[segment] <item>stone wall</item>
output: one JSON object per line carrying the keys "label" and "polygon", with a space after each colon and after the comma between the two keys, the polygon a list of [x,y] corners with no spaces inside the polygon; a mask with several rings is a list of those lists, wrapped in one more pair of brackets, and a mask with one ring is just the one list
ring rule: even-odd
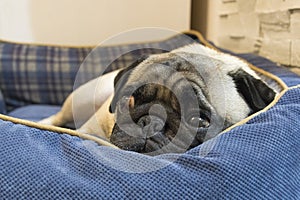
{"label": "stone wall", "polygon": [[220,8],[217,13],[219,17],[218,24],[217,42],[216,43],[222,47],[230,49],[237,52],[255,52],[276,62],[286,65],[300,67],[300,0],[216,0],[220,2]]}

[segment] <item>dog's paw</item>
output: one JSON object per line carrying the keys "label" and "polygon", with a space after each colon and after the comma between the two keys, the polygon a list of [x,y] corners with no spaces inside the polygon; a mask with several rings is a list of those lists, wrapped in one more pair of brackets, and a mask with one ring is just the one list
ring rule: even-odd
{"label": "dog's paw", "polygon": [[54,122],[54,117],[56,116],[52,115],[54,116],[51,116],[40,121],[38,121],[38,123],[46,125],[55,125]]}

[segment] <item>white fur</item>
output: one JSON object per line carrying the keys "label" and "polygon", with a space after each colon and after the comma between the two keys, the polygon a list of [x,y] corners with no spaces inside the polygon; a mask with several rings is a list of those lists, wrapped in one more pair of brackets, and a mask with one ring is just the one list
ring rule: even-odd
{"label": "white fur", "polygon": [[[249,113],[250,109],[247,104],[240,95],[235,88],[235,85],[231,77],[227,74],[230,72],[234,72],[238,70],[238,69],[242,69],[254,77],[259,79],[259,78],[254,71],[250,69],[248,65],[243,61],[233,56],[219,52],[199,44],[193,44],[175,50],[174,53],[184,52],[188,53],[199,54],[212,58],[212,64],[214,64],[213,59],[218,60],[222,62],[222,66],[207,66],[207,67],[217,71],[208,74],[209,77],[204,77],[207,81],[207,85],[210,97],[209,101],[215,106],[215,108],[220,115],[227,118],[231,122],[235,123],[246,117]],[[189,60],[192,64],[197,65],[197,63],[201,63],[201,60],[196,58],[196,60]]]}
{"label": "white fur", "polygon": [[114,119],[113,115],[109,112],[108,107],[111,101],[111,97],[114,91],[114,79],[120,70],[116,70],[100,77],[92,80],[78,88],[68,96],[63,105],[61,110],[58,113],[38,122],[44,124],[57,126],[61,126],[66,124],[75,120],[75,125],[81,127],[77,130],[80,132],[94,134],[108,139],[114,124]]}
{"label": "white fur", "polygon": [[177,53],[175,52],[183,52],[197,54],[206,55],[204,56],[210,57],[214,59],[222,61],[224,64],[224,66],[222,66],[222,70],[227,73],[229,72],[233,72],[239,69],[242,69],[251,75],[258,79],[260,79],[254,71],[250,69],[246,62],[245,62],[237,57],[227,54],[220,52],[202,45],[196,44],[192,44],[177,49],[171,52]]}

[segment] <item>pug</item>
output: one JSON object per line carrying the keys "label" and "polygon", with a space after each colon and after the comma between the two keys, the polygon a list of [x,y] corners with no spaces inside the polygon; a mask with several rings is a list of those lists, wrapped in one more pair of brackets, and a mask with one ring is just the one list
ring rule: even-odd
{"label": "pug", "polygon": [[[126,68],[106,74],[83,85],[73,92],[66,100],[58,113],[43,120],[40,123],[58,126],[62,126],[69,122],[74,121],[74,111],[79,112],[84,122],[77,131],[85,133],[93,134],[106,139],[121,149],[147,154],[154,155],[171,152],[176,153],[184,152],[216,136],[225,129],[252,114],[262,109],[272,102],[277,92],[270,87],[242,60],[238,58],[195,43],[169,52],[142,57]],[[87,91],[91,91],[95,94],[93,99],[85,98]],[[94,107],[95,113],[88,111],[87,107]],[[74,98],[81,100],[74,105]]]}

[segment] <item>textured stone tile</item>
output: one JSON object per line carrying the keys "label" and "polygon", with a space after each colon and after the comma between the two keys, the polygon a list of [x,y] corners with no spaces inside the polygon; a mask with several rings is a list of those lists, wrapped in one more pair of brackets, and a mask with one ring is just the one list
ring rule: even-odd
{"label": "textured stone tile", "polygon": [[223,2],[220,6],[220,14],[223,15],[235,13],[238,13],[239,12],[238,5],[236,1],[230,1],[226,2]]}
{"label": "textured stone tile", "polygon": [[256,48],[255,46],[256,40],[255,38],[245,37],[236,37],[227,35],[223,35],[218,38],[220,48],[221,47],[226,48],[233,51],[237,53],[251,53],[255,52]]}
{"label": "textured stone tile", "polygon": [[256,2],[255,11],[259,13],[267,13],[276,11],[281,10],[281,8],[283,0],[256,0]]}
{"label": "textured stone tile", "polygon": [[291,15],[290,26],[291,32],[293,36],[293,38],[298,39],[300,39],[300,10],[294,10]]}
{"label": "textured stone tile", "polygon": [[290,62],[291,54],[291,40],[287,39],[275,40],[265,39],[265,37],[262,41],[262,44],[259,53],[260,55],[270,59],[276,62],[281,63],[286,65],[290,65],[291,61]]}
{"label": "textured stone tile", "polygon": [[241,29],[242,26],[239,14],[237,13],[233,13],[235,14],[222,15],[220,18],[220,35],[230,35],[238,37],[241,37],[245,35],[245,31],[242,27]]}
{"label": "textured stone tile", "polygon": [[270,24],[280,24],[278,25],[285,24],[289,24],[290,22],[290,13],[287,9],[286,11],[279,11],[267,13],[258,13],[259,19],[261,23]]}
{"label": "textured stone tile", "polygon": [[282,0],[281,7],[281,9],[296,9],[300,8],[300,1],[298,0]]}
{"label": "textured stone tile", "polygon": [[292,40],[291,49],[291,65],[294,66],[299,66],[300,68],[300,39],[296,40]]}

